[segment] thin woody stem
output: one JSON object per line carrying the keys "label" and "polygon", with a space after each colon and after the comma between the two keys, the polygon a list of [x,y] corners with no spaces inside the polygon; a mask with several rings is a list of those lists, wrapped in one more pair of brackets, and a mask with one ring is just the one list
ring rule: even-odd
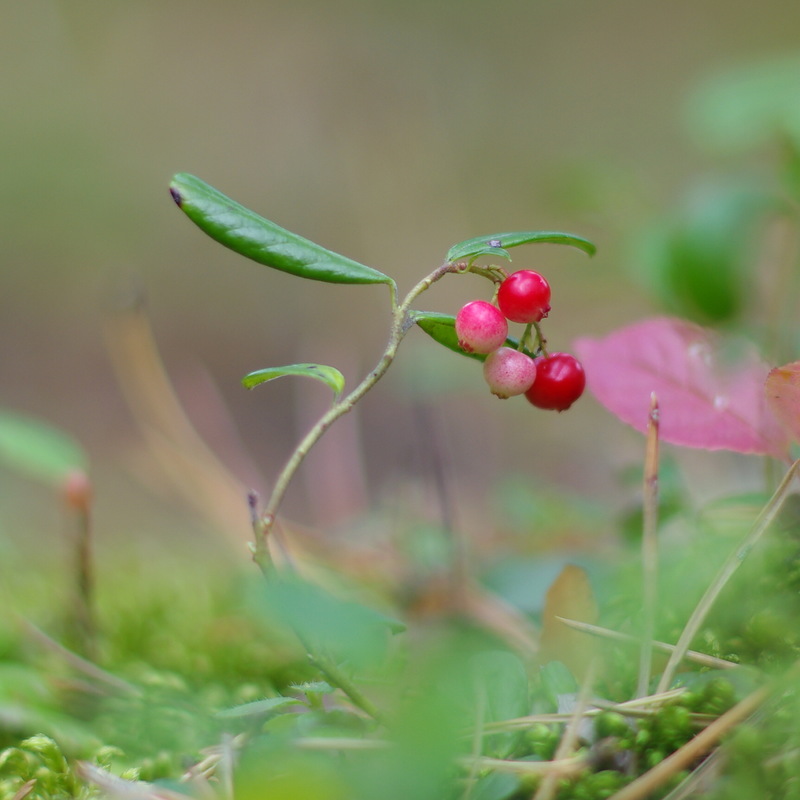
{"label": "thin woody stem", "polygon": [[636,696],[641,698],[647,694],[652,664],[652,646],[654,637],[658,590],[658,545],[657,540],[658,508],[659,448],[659,408],[656,394],[652,393],[648,422],[645,464],[643,482],[643,534],[641,551],[642,557],[642,586],[643,620],[639,668]]}
{"label": "thin woody stem", "polygon": [[355,405],[377,382],[385,373],[394,359],[400,342],[414,323],[409,314],[411,303],[422,293],[449,272],[457,271],[456,265],[446,262],[433,271],[412,288],[401,303],[395,307],[389,339],[385,350],[377,364],[353,391],[330,408],[307,433],[290,457],[278,477],[268,502],[260,518],[260,523],[256,528],[256,538],[253,557],[259,565],[269,563],[267,539],[276,517],[277,511],[294,475],[309,451],[331,425],[340,417],[352,410]]}

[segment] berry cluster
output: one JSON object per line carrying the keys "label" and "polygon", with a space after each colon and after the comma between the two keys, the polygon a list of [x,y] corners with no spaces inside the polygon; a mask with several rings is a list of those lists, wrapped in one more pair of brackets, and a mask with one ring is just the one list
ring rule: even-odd
{"label": "berry cluster", "polygon": [[[538,328],[538,323],[547,316],[550,310],[551,289],[545,277],[531,270],[520,270],[503,279],[497,291],[497,305],[481,300],[470,301],[458,313],[455,323],[459,346],[468,353],[486,354],[484,365],[484,377],[493,394],[501,398],[523,394],[535,407],[560,411],[568,409],[581,395],[585,387],[585,374],[579,361],[567,353],[546,353]],[[527,328],[518,349],[506,346],[509,321],[526,324]],[[531,326],[536,326],[538,356],[532,357],[521,350],[531,336]]]}

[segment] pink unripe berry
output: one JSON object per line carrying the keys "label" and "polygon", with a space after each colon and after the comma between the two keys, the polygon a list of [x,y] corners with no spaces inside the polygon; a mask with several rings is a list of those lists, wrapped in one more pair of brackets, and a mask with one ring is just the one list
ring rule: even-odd
{"label": "pink unripe berry", "polygon": [[510,321],[527,324],[541,321],[550,311],[551,288],[545,278],[537,272],[530,270],[520,270],[509,275],[500,285],[498,292],[497,300],[500,310]]}
{"label": "pink unripe berry", "polygon": [[459,346],[468,353],[488,354],[495,350],[505,343],[508,333],[508,324],[506,319],[498,308],[490,303],[480,300],[468,302],[458,313],[455,322],[455,329],[458,339]]}
{"label": "pink unripe berry", "polygon": [[509,347],[501,347],[488,355],[484,363],[484,377],[492,393],[502,399],[521,394],[527,391],[534,382],[537,370],[535,360],[524,353]]}

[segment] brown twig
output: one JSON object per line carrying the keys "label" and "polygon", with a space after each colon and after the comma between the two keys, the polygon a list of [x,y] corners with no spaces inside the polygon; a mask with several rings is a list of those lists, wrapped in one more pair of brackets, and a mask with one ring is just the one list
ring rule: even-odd
{"label": "brown twig", "polygon": [[647,695],[652,665],[652,642],[654,637],[658,590],[658,547],[657,536],[658,514],[659,446],[659,419],[660,411],[656,394],[652,392],[648,421],[646,448],[643,481],[643,526],[641,551],[642,559],[642,590],[643,618],[639,667],[636,696],[641,697]]}

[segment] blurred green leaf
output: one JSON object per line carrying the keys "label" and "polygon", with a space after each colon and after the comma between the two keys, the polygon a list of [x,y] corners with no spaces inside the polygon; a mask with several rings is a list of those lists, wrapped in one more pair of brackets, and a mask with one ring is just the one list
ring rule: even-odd
{"label": "blurred green leaf", "polygon": [[85,453],[77,441],[64,432],[40,420],[20,414],[0,410],[0,460],[9,468],[23,475],[43,482],[50,485],[57,485],[71,470],[87,468],[87,459]]}
{"label": "blurred green leaf", "polygon": [[540,674],[543,688],[555,706],[560,709],[562,698],[576,696],[579,690],[578,682],[570,670],[561,661],[550,661],[541,668]]}
{"label": "blurred green leaf", "polygon": [[476,237],[461,242],[451,247],[447,254],[446,261],[451,262],[473,258],[482,255],[498,256],[510,260],[510,255],[506,252],[509,248],[532,243],[547,243],[567,245],[575,247],[590,255],[594,254],[596,250],[595,245],[582,237],[566,233],[546,231],[528,231],[524,232],[508,232]]}
{"label": "blurred green leaf", "polygon": [[704,324],[719,324],[734,321],[746,310],[746,303],[751,296],[755,276],[748,271],[757,250],[759,226],[767,213],[778,208],[777,198],[752,182],[718,180],[705,182],[695,187],[684,207],[673,220],[655,225],[640,238],[635,259],[637,268],[643,268],[646,281],[669,311]]}
{"label": "blurred green leaf", "polygon": [[391,278],[380,272],[327,249],[298,235],[284,229],[234,201],[197,177],[184,173],[177,173],[169,186],[172,196],[179,208],[205,233],[223,245],[261,264],[302,277],[327,282],[347,284],[395,284]]}
{"label": "blurred green leaf", "polygon": [[482,776],[477,780],[469,797],[473,800],[506,800],[519,791],[521,783],[517,776],[507,773],[493,772]]}
{"label": "blurred green leaf", "polygon": [[712,147],[731,152],[735,152],[787,139],[800,146],[800,57],[795,55],[737,67],[712,76],[700,84],[690,96],[687,106],[687,116],[690,129],[701,141]]}
{"label": "blurred green leaf", "polygon": [[[519,658],[509,652],[497,650],[479,654],[473,658],[470,665],[472,673],[477,707],[483,710],[482,719],[484,723],[498,722],[523,716],[528,713],[530,708],[528,678],[524,665]],[[507,731],[487,737],[490,755],[502,758],[510,755],[520,738],[519,731]]]}
{"label": "blurred green leaf", "polygon": [[[463,356],[482,361],[486,360],[487,354],[467,353],[458,345],[458,338],[455,331],[455,317],[443,313],[433,312],[413,311],[411,315],[414,322],[433,339],[445,347]],[[519,345],[519,340],[512,337],[507,337],[505,345],[517,349]],[[523,350],[530,355],[534,355],[527,350]]]}
{"label": "blurred green leaf", "polygon": [[274,712],[279,711],[291,706],[302,705],[301,701],[291,697],[275,697],[247,703],[221,710],[215,715],[219,718],[240,718],[260,716],[265,716]]}
{"label": "blurred green leaf", "polygon": [[391,634],[403,629],[403,624],[359,602],[336,596],[319,586],[289,574],[271,580],[266,586],[267,613],[271,619],[279,622],[298,635],[301,641],[312,653],[325,656],[340,664],[347,664],[359,670],[377,666],[384,658]]}
{"label": "blurred green leaf", "polygon": [[288,375],[309,377],[321,381],[330,387],[338,399],[344,389],[345,383],[344,377],[340,371],[330,366],[310,363],[300,363],[291,365],[262,369],[248,374],[241,380],[244,387],[250,389],[268,381]]}

